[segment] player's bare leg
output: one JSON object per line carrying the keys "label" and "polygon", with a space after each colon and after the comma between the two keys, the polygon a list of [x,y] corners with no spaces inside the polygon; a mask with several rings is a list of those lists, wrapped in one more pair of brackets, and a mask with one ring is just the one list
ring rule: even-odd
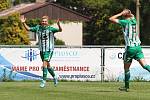
{"label": "player's bare leg", "polygon": [[150,72],[150,66],[146,63],[145,59],[142,59],[138,60],[138,61],[143,68]]}

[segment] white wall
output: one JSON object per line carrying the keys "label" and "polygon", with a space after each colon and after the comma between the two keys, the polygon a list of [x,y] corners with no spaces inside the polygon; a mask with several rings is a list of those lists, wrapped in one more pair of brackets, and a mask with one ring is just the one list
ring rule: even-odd
{"label": "white wall", "polygon": [[[55,34],[56,38],[60,39],[64,41],[66,45],[76,45],[81,46],[82,44],[82,33],[83,33],[82,29],[83,31],[82,27],[83,29],[82,24],[81,22],[70,22],[68,23],[60,23],[62,28],[62,32],[58,33]],[[57,27],[55,24],[54,27]]]}
{"label": "white wall", "polygon": [[[59,32],[55,34],[55,36],[56,38],[64,41],[66,45],[73,46],[82,46],[82,41],[83,27],[82,22],[69,22],[65,23],[60,23],[60,24],[62,28],[62,32]],[[31,41],[31,45],[35,45],[37,43],[38,39],[35,40],[37,41]],[[56,24],[54,24],[53,27],[58,28]]]}

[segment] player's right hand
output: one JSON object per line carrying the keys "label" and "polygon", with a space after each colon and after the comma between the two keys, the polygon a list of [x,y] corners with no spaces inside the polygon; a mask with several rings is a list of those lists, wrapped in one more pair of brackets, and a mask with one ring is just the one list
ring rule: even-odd
{"label": "player's right hand", "polygon": [[20,19],[23,24],[26,20],[26,19],[23,14],[20,18]]}
{"label": "player's right hand", "polygon": [[122,15],[125,16],[126,16],[126,15],[131,13],[129,9],[125,9],[122,11]]}

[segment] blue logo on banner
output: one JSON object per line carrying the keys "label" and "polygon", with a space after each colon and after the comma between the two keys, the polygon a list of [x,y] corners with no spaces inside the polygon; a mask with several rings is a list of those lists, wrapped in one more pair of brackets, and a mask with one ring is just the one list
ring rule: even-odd
{"label": "blue logo on banner", "polygon": [[35,61],[33,60],[37,59],[37,55],[40,55],[38,54],[37,54],[35,50],[31,49],[30,49],[26,51],[25,52],[25,56],[23,58],[27,59],[29,61]]}

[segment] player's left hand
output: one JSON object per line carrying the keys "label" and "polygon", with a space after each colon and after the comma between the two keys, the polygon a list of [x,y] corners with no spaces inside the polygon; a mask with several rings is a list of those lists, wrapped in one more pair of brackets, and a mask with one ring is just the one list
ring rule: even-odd
{"label": "player's left hand", "polygon": [[58,26],[59,24],[60,26],[60,19],[58,18],[56,22]]}

